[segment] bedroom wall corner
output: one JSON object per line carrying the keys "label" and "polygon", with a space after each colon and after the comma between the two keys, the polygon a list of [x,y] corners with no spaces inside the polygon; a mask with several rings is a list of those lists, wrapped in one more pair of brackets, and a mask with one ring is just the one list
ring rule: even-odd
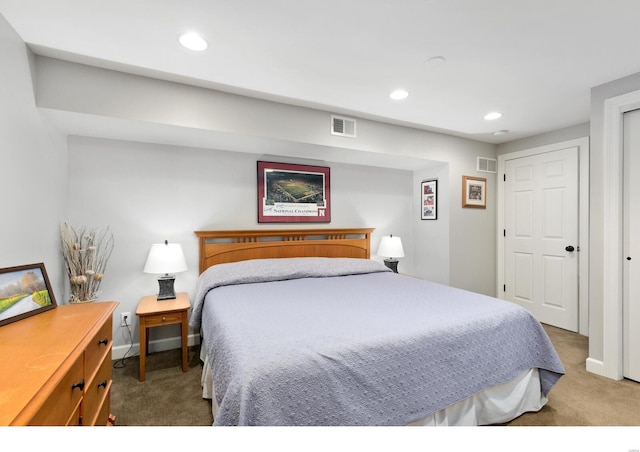
{"label": "bedroom wall corner", "polygon": [[22,40],[0,14],[0,59],[2,63],[2,82],[0,86],[0,154],[2,158],[2,169],[3,185],[7,190],[3,199],[3,219],[0,223],[0,267],[4,267],[43,262],[47,271],[58,304],[64,303],[63,292],[65,277],[59,243],[59,232],[60,222],[66,212],[67,178],[67,151],[66,136],[53,128],[36,107],[32,79],[33,55]]}

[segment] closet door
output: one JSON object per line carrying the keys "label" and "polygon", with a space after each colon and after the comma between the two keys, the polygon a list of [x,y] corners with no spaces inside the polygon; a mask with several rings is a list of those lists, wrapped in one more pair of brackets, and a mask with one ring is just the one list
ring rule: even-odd
{"label": "closet door", "polygon": [[624,114],[623,126],[624,130],[624,172],[623,177],[624,181],[623,247],[625,260],[623,274],[623,376],[640,382],[640,110],[634,110]]}
{"label": "closet door", "polygon": [[505,163],[505,277],[504,298],[525,307],[541,322],[572,331],[578,331],[578,321],[579,177],[579,148],[575,146],[509,160]]}

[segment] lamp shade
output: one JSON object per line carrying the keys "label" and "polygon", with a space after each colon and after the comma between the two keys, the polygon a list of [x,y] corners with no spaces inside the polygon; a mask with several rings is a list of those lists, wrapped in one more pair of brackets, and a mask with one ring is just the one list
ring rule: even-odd
{"label": "lamp shade", "polygon": [[186,262],[181,245],[165,241],[165,243],[153,244],[148,255],[146,263],[144,267],[144,273],[165,274],[182,272],[187,270]]}
{"label": "lamp shade", "polygon": [[394,258],[404,257],[404,253],[401,238],[396,236],[388,235],[390,236],[383,236],[380,242],[377,252],[378,255],[383,257]]}

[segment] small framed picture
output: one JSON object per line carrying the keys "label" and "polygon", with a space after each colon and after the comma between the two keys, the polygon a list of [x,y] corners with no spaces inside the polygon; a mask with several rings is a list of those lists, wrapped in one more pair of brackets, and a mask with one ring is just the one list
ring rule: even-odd
{"label": "small framed picture", "polygon": [[486,178],[482,178],[467,176],[463,176],[462,183],[462,207],[479,208],[486,208],[486,197],[487,195]]}
{"label": "small framed picture", "polygon": [[0,269],[0,326],[55,308],[56,303],[43,262],[29,265],[18,266]]}
{"label": "small framed picture", "polygon": [[437,220],[437,180],[429,180],[421,182],[421,220]]}

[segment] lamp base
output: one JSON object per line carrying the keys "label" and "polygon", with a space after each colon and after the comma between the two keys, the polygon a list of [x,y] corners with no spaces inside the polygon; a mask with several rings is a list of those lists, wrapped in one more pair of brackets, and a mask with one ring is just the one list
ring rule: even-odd
{"label": "lamp base", "polygon": [[384,262],[385,266],[391,269],[394,273],[398,273],[397,267],[399,261],[394,259],[385,259]]}
{"label": "lamp base", "polygon": [[175,276],[171,275],[166,275],[158,278],[159,288],[159,293],[156,300],[176,299],[176,295],[174,290],[174,286]]}

